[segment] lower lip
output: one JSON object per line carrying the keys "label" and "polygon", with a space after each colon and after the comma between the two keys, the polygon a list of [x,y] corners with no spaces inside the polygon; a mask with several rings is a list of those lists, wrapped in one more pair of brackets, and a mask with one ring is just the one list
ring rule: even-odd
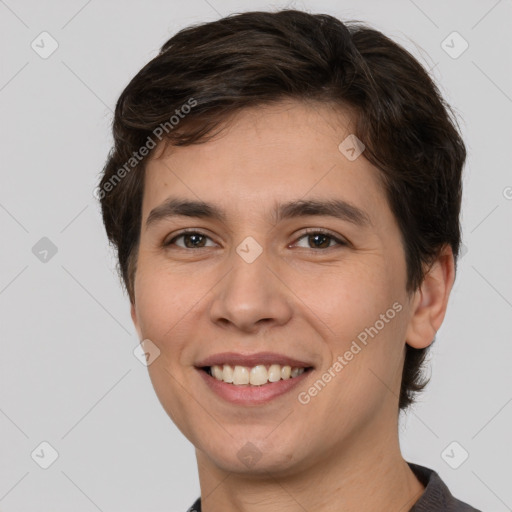
{"label": "lower lip", "polygon": [[267,403],[276,398],[289,392],[301,383],[308,377],[312,370],[305,371],[299,376],[259,386],[249,385],[235,385],[218,380],[210,375],[204,370],[198,369],[207,386],[219,396],[229,402],[238,405],[259,405]]}

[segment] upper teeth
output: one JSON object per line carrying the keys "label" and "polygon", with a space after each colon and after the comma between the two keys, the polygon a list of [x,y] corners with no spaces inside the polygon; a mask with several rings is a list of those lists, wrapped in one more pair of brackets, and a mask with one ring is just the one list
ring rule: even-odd
{"label": "upper teeth", "polygon": [[279,364],[271,364],[268,368],[264,365],[258,365],[251,368],[244,366],[231,366],[226,364],[222,366],[217,365],[211,366],[211,373],[217,380],[221,380],[227,383],[231,383],[235,385],[243,385],[247,384],[256,385],[262,385],[271,382],[276,382],[282,379],[284,380],[298,376],[304,372],[306,368],[293,367],[286,365],[281,367]]}

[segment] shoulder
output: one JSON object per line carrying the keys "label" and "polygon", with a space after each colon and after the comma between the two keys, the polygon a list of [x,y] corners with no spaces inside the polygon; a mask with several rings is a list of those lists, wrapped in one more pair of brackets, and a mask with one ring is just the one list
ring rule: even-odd
{"label": "shoulder", "polygon": [[194,503],[187,511],[188,512],[201,512],[201,498],[199,497]]}
{"label": "shoulder", "polygon": [[[411,469],[420,481],[425,487],[425,491],[409,512],[483,512],[455,498],[451,493],[446,485],[434,470],[412,463],[408,463]],[[186,512],[201,512],[201,500],[199,497],[192,506]]]}
{"label": "shoulder", "polygon": [[407,462],[411,469],[420,481],[425,487],[424,493],[409,511],[410,512],[481,512],[477,509],[455,498],[451,493],[446,485],[434,470],[415,464]]}

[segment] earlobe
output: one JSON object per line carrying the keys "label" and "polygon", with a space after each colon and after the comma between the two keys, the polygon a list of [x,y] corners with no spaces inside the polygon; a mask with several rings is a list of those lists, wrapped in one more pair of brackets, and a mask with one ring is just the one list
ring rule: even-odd
{"label": "earlobe", "polygon": [[419,288],[415,293],[412,303],[413,310],[406,336],[406,343],[412,347],[419,349],[427,347],[431,344],[444,319],[449,298],[455,277],[455,271],[453,253],[448,244],[443,249],[438,257],[429,270]]}

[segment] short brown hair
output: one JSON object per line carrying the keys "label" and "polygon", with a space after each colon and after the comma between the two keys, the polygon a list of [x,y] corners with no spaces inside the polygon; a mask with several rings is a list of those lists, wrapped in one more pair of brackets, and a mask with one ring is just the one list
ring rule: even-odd
{"label": "short brown hair", "polygon": [[[426,270],[445,245],[450,245],[457,262],[461,237],[459,218],[462,191],[461,175],[466,156],[466,149],[457,129],[455,117],[427,72],[411,54],[380,32],[358,22],[342,22],[332,16],[291,10],[275,12],[249,12],[183,29],[165,43],[157,56],[144,66],[123,91],[116,105],[113,127],[114,144],[104,168],[98,190],[107,236],[117,251],[120,273],[132,303],[135,299],[133,287],[140,232],[145,160],[133,160],[135,154],[165,128],[165,141],[178,146],[205,142],[228,117],[243,108],[274,103],[284,99],[313,100],[350,109],[355,115],[355,134],[366,146],[364,156],[381,171],[381,178],[390,207],[400,227],[407,266],[407,292],[413,292],[421,284]],[[407,345],[398,407],[404,410],[427,383],[421,369],[428,349],[415,349]],[[194,105],[182,117],[183,105]]]}

